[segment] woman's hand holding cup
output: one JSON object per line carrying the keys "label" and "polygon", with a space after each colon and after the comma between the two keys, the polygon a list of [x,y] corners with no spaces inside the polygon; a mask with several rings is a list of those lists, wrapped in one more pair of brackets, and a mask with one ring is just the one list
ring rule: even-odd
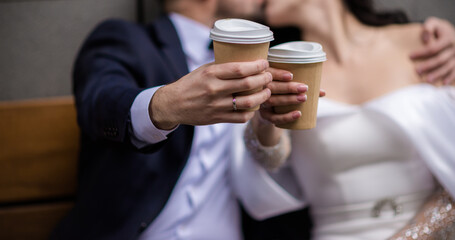
{"label": "woman's hand holding cup", "polygon": [[[273,107],[279,106],[294,105],[307,101],[306,91],[307,92],[309,87],[305,84],[297,82],[293,82],[293,74],[288,71],[269,67],[267,71],[271,73],[274,81],[273,81],[266,86],[271,90],[272,96],[261,106],[260,113],[261,121],[265,123],[265,120],[271,124],[283,124],[295,121],[302,116],[301,112],[297,110],[286,113],[279,114],[274,112]],[[325,90],[320,90],[319,96],[321,97],[325,96]]]}

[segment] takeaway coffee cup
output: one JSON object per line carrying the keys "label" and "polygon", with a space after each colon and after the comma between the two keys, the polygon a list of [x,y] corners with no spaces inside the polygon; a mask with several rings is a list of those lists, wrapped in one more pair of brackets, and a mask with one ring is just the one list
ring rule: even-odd
{"label": "takeaway coffee cup", "polygon": [[301,130],[314,128],[316,125],[317,114],[322,68],[322,64],[326,59],[326,55],[321,45],[317,43],[311,42],[298,41],[285,43],[272,47],[269,51],[268,59],[271,67],[290,71],[294,76],[293,80],[308,85],[307,101],[298,105],[280,106],[274,107],[274,111],[277,113],[287,113],[291,111],[298,110],[302,111],[302,116],[294,122],[278,125],[278,127],[283,128],[297,130]]}
{"label": "takeaway coffee cup", "polygon": [[[273,34],[268,27],[258,23],[241,19],[223,19],[215,22],[214,26],[211,31],[210,37],[213,41],[215,60],[216,64],[231,62],[240,62],[253,61],[261,59],[267,60],[267,58],[270,41],[273,41]],[[236,93],[235,95],[248,95],[262,90],[262,88],[258,88],[249,91]],[[252,111],[257,110],[260,107],[256,107],[248,110]]]}

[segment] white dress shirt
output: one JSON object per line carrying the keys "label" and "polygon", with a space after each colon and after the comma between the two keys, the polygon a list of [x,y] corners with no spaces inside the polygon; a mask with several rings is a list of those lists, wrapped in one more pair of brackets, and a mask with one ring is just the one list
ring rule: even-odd
{"label": "white dress shirt", "polygon": [[[179,239],[227,239],[232,240],[241,239],[240,219],[238,205],[232,191],[227,170],[230,158],[230,145],[232,137],[232,124],[217,124],[205,126],[196,126],[190,155],[187,163],[165,207],[152,224],[140,236],[139,240],[164,239],[168,240]],[[172,13],[170,18],[176,29],[181,41],[189,69],[191,71],[202,65],[214,61],[213,52],[207,48],[210,42],[209,35],[210,28],[178,14]],[[131,139],[138,147],[164,140],[171,131],[163,131],[156,128],[151,121],[148,114],[148,107],[150,100],[155,92],[160,87],[156,87],[142,91],[136,98],[131,108],[131,115],[133,131],[136,139]]]}

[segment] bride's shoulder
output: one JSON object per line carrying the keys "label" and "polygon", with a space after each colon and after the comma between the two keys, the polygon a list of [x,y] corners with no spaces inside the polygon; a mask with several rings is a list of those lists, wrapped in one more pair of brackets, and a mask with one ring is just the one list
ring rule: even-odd
{"label": "bride's shoulder", "polygon": [[410,52],[414,50],[418,49],[423,46],[423,42],[421,38],[423,31],[423,25],[419,23],[411,23],[407,24],[399,24],[391,25],[384,27],[384,31],[386,35],[396,47],[402,49],[407,52]]}

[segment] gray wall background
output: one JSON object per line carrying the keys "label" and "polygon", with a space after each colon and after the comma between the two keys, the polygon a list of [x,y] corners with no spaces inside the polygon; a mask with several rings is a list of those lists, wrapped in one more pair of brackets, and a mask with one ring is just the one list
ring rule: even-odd
{"label": "gray wall background", "polygon": [[[102,20],[111,17],[120,18],[135,21],[138,15],[136,0],[0,0],[0,100],[11,100],[70,95],[71,91],[71,72],[74,59],[83,40],[94,26]],[[413,20],[422,20],[431,15],[449,19],[455,24],[455,0],[377,0],[377,7],[381,9],[396,8],[403,8]],[[144,20],[150,20],[157,13],[155,0],[144,0]]]}
{"label": "gray wall background", "polygon": [[112,17],[135,20],[136,16],[136,5],[134,0],[12,0],[0,2],[0,100],[23,99],[67,95],[71,95],[71,72],[74,59],[83,40],[96,24],[105,18]]}
{"label": "gray wall background", "polygon": [[410,18],[414,21],[424,21],[427,17],[432,16],[437,16],[448,20],[455,24],[455,0],[374,0],[375,4],[378,9],[401,9],[405,11]]}

